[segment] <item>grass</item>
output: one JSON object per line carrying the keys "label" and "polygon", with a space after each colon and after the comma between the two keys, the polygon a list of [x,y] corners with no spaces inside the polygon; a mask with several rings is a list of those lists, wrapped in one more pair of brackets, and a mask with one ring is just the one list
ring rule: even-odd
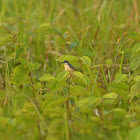
{"label": "grass", "polygon": [[[0,5],[0,89],[0,138],[9,140],[14,139],[20,140],[24,139],[57,140],[72,140],[97,139],[136,140],[140,139],[139,130],[140,132],[140,104],[139,88],[140,82],[140,57],[140,43],[140,2],[137,0],[97,0],[43,0],[39,1],[35,0],[24,0],[20,1],[16,0],[1,0]],[[71,74],[63,70],[64,68],[60,62],[64,60],[67,60],[76,67],[79,67],[77,71]]]}

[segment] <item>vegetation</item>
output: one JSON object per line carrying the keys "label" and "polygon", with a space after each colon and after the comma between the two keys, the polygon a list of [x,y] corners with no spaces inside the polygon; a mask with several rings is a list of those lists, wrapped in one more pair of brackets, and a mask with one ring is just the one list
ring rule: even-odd
{"label": "vegetation", "polygon": [[[3,140],[83,140],[96,140],[100,139],[107,140],[140,140],[140,46],[140,1],[136,0],[57,0],[1,0],[0,3],[0,85],[0,139]],[[73,66],[78,67],[78,70],[71,73],[64,71],[63,64],[59,63],[65,60],[69,61]]]}

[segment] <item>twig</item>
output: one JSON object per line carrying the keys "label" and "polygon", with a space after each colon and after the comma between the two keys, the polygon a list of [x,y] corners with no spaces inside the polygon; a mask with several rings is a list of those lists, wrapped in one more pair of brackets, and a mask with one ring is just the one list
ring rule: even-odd
{"label": "twig", "polygon": [[125,32],[123,36],[121,37],[123,38],[119,38],[118,36],[118,46],[115,58],[113,65],[112,72],[111,81],[112,83],[113,78],[114,70],[117,59],[120,46],[121,43],[124,37],[126,36],[127,32]]}
{"label": "twig", "polygon": [[71,114],[70,109],[69,101],[70,99],[70,81],[71,73],[70,76],[68,80],[68,90],[69,94],[68,92],[68,98],[66,102],[66,109],[67,113],[66,111],[67,121],[67,140],[70,140],[71,135],[70,137],[71,133],[70,135],[69,123],[68,123],[71,118],[71,116],[70,112]]}
{"label": "twig", "polygon": [[[64,37],[63,38],[63,34],[62,36],[59,32],[55,33],[62,38],[65,43],[65,45],[69,50],[71,53],[71,49],[69,45],[66,41]],[[72,54],[78,57],[79,57],[76,53],[72,52]],[[54,29],[56,28],[52,25],[52,26]]]}
{"label": "twig", "polygon": [[20,44],[17,40],[16,36],[4,25],[1,26],[3,27],[12,35],[15,42],[20,45]]}
{"label": "twig", "polygon": [[[66,44],[65,44],[67,48],[68,46],[69,51],[71,51],[71,50],[65,39],[61,34],[61,32],[60,34],[57,30],[56,32],[58,32],[56,34],[61,37]],[[52,25],[52,26],[54,29],[56,28]]]}
{"label": "twig", "polygon": [[32,72],[30,72],[31,85],[33,90],[33,94],[35,101],[35,103],[38,109],[39,109],[39,107],[38,103],[36,99],[35,93],[35,89],[33,85],[32,74]]}

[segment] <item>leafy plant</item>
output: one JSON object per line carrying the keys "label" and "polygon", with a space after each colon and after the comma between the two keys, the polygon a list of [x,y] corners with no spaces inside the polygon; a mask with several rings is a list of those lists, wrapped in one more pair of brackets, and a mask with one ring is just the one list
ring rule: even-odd
{"label": "leafy plant", "polygon": [[[78,0],[74,1],[54,0],[43,0],[39,2],[35,0],[25,1],[0,0],[0,5],[0,89],[0,139],[9,140],[13,139],[18,140],[35,140],[86,140],[100,139],[109,140],[140,140],[139,132],[140,128],[140,65],[140,52],[139,13],[139,1],[134,0],[120,1],[113,0],[109,1]],[[62,62],[66,60],[70,62],[69,63],[76,67],[76,71],[72,72],[65,71]]]}

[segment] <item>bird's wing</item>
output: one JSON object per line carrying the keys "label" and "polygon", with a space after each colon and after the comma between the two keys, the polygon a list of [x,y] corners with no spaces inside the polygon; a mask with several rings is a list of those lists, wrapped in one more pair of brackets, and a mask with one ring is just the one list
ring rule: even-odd
{"label": "bird's wing", "polygon": [[77,70],[76,69],[73,65],[69,64],[70,68],[72,68],[73,70]]}

